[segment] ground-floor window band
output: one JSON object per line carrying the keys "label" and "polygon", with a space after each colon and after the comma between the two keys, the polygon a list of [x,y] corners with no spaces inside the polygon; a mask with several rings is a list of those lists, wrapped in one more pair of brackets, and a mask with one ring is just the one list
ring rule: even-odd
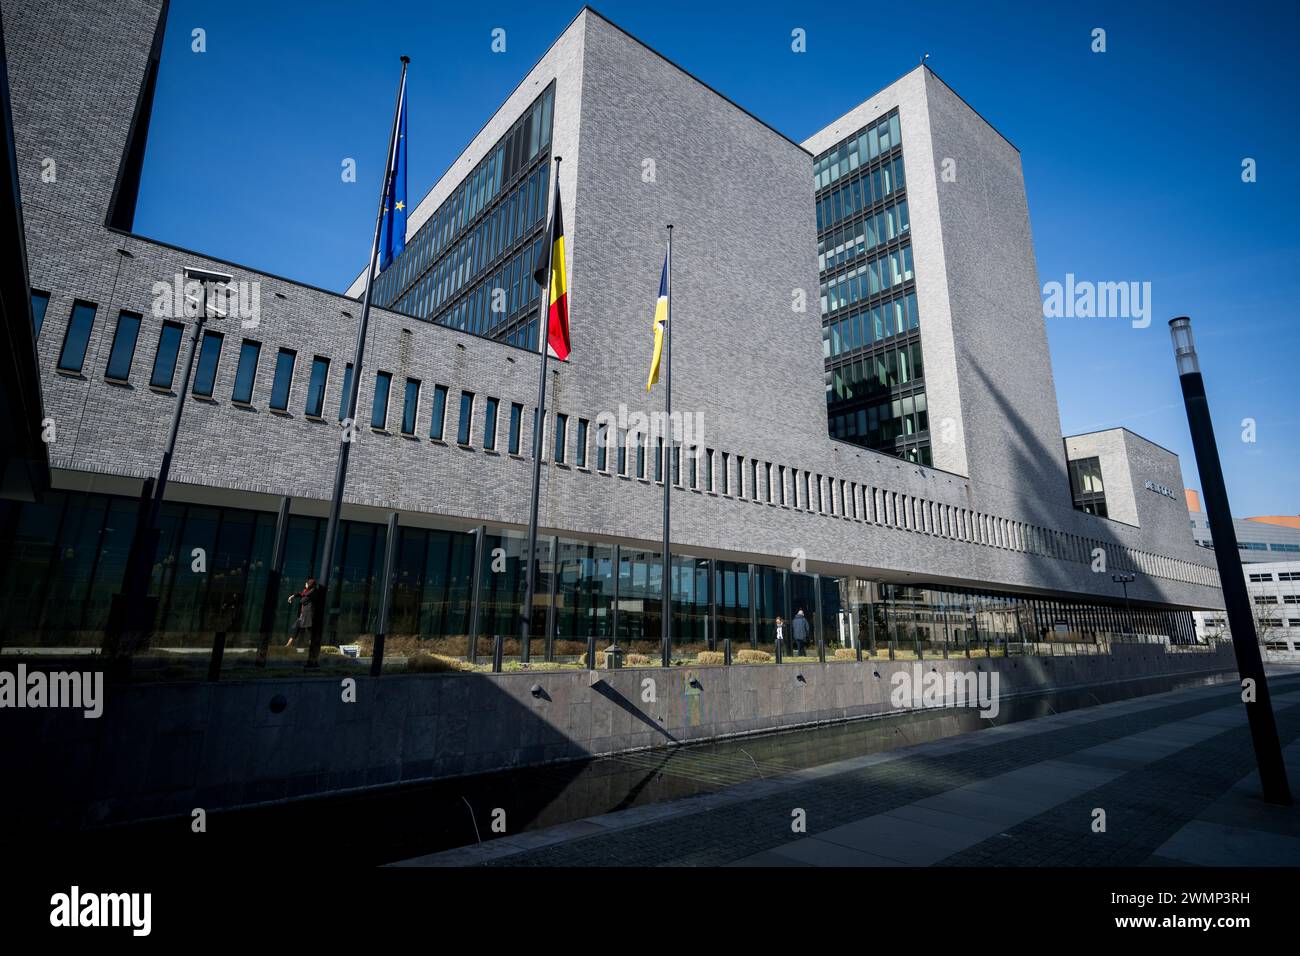
{"label": "ground-floor window band", "polygon": [[[1119,634],[1185,644],[1195,642],[1191,612],[1048,599],[942,586],[907,586],[680,554],[672,562],[674,653],[688,659],[725,646],[773,651],[777,617],[789,622],[802,610],[814,645],[820,635],[829,658],[892,654],[899,657],[1014,653],[1036,643],[1099,644]],[[76,492],[49,492],[40,503],[0,503],[0,601],[7,610],[0,632],[0,649],[6,654],[93,650],[99,648],[113,593],[120,587],[137,503],[133,498]],[[152,592],[159,600],[151,652],[175,657],[176,669],[210,649],[218,632],[226,634],[226,662],[236,667],[257,648],[278,516],[268,512],[169,501],[159,516],[162,538],[153,567]],[[500,634],[507,659],[520,655],[518,611],[523,598],[526,537],[521,531],[445,527],[399,527],[386,655],[398,663],[418,652],[483,660]],[[542,535],[530,655],[533,660],[574,661],[587,650],[588,637],[657,659],[661,626],[662,561],[656,550]],[[387,529],[384,524],[344,521],[340,531],[338,584],[330,596],[324,638],[326,645],[357,644],[367,654],[379,614]],[[296,611],[287,598],[318,572],[324,519],[297,515],[289,517],[283,573],[274,602],[273,645],[281,645],[290,632]],[[470,647],[469,632],[477,620],[477,639]]]}

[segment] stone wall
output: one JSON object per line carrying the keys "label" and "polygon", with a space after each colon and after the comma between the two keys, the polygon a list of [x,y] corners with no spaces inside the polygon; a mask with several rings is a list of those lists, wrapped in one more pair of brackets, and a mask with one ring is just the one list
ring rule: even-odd
{"label": "stone wall", "polygon": [[[87,720],[79,710],[8,710],[0,743],[0,765],[11,769],[9,785],[0,789],[0,807],[9,826],[94,825],[212,810],[505,769],[898,711],[890,704],[891,676],[917,662],[852,662],[547,672],[357,677],[354,703],[344,703],[340,683],[327,679],[266,680],[207,684],[127,685],[109,688],[102,717]],[[1000,675],[1000,696],[1145,677],[1233,670],[1230,645],[1214,653],[1169,653],[1160,645],[1116,645],[1111,655],[934,660],[920,662],[924,671],[993,670]]]}

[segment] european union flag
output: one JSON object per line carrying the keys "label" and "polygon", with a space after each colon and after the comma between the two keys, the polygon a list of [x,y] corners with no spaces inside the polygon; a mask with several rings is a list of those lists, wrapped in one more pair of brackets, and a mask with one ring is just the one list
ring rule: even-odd
{"label": "european union flag", "polygon": [[407,116],[405,75],[403,75],[395,143],[384,200],[380,236],[380,257],[379,268],[382,273],[404,250],[407,216],[407,157],[406,146]]}

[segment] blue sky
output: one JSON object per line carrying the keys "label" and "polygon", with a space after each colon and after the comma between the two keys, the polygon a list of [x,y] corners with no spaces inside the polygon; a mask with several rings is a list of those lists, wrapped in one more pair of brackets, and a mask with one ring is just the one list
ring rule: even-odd
{"label": "blue sky", "polygon": [[[1192,315],[1232,501],[1237,515],[1300,513],[1300,318],[1300,260],[1297,108],[1297,5],[1109,4],[886,3],[862,5],[606,1],[595,9],[792,138],[800,141],[912,68],[927,51],[934,70],[1021,150],[1040,280],[1151,281],[1153,319],[1144,330],[1123,319],[1055,318],[1047,320],[1063,428],[1067,434],[1123,425],[1179,454],[1188,486],[1199,487],[1167,331],[1168,317]],[[410,55],[410,194],[421,197],[581,7],[577,2],[462,4],[452,8],[417,0],[387,3],[207,3],[173,0],[149,141],[137,232],[310,284],[341,290],[357,274],[368,250],[401,53]],[[343,183],[340,164],[346,156],[357,159],[358,182]],[[491,53],[491,30],[506,29],[506,53]],[[191,29],[206,30],[206,53],[191,52]],[[790,51],[794,28],[806,30],[807,53]],[[1256,160],[1257,182],[1242,183],[1242,160]],[[1091,52],[1093,29],[1106,30],[1106,53]],[[1246,418],[1255,420],[1256,441],[1241,441]]]}

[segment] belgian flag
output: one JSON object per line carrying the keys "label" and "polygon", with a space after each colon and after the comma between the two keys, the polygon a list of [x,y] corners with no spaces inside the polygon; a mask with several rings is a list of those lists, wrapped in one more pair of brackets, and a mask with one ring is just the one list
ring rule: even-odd
{"label": "belgian flag", "polygon": [[561,361],[566,360],[571,351],[567,298],[567,274],[562,210],[557,174],[555,200],[550,231],[550,247],[542,250],[533,276],[539,285],[546,286],[548,263],[550,272],[548,321],[547,326],[547,343],[552,354]]}

